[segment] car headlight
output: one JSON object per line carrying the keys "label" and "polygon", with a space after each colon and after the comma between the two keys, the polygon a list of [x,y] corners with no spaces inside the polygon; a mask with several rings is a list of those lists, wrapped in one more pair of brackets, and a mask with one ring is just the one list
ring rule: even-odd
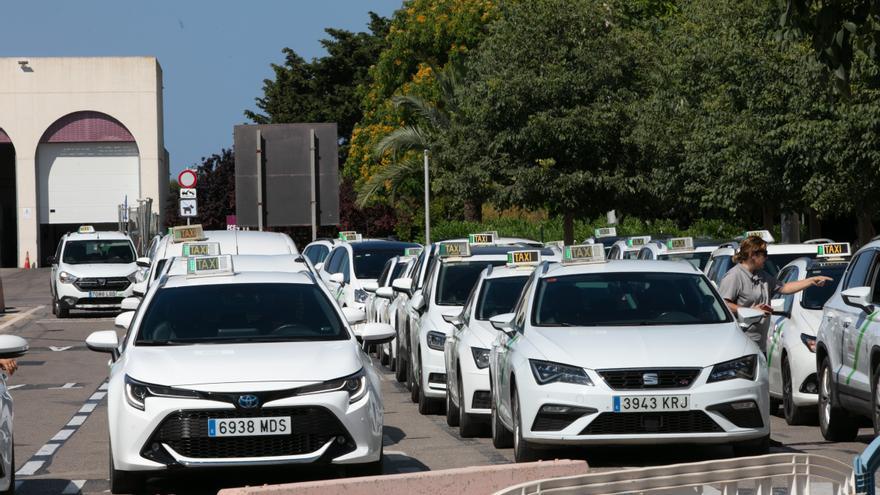
{"label": "car headlight", "polygon": [[816,344],[817,340],[816,336],[812,336],[807,334],[801,334],[801,339],[804,344],[812,353],[816,353]]}
{"label": "car headlight", "polygon": [[356,289],[354,292],[354,298],[356,302],[360,303],[364,303],[368,300],[369,296],[369,293],[362,289]]}
{"label": "car headlight", "polygon": [[750,355],[717,364],[713,367],[709,377],[707,383],[717,382],[727,380],[739,378],[747,380],[754,380],[756,376],[757,362],[758,362],[757,355]]}
{"label": "car headlight", "polygon": [[134,379],[127,375],[125,377],[125,397],[128,404],[135,409],[145,410],[145,399],[151,397],[182,398],[198,398],[199,394],[195,391],[145,383]]}
{"label": "car headlight", "polygon": [[361,369],[360,371],[348,376],[302,387],[297,391],[299,395],[305,395],[341,391],[346,391],[349,395],[349,403],[354,403],[362,399],[367,393],[365,370]]}
{"label": "car headlight", "polygon": [[472,354],[476,365],[478,369],[484,369],[489,366],[489,362],[490,350],[485,348],[471,347]]}
{"label": "car headlight", "polygon": [[128,281],[132,284],[138,283],[139,279],[140,270],[138,270],[133,272],[127,276]]}
{"label": "car headlight", "polygon": [[436,350],[443,351],[446,338],[446,336],[444,333],[435,331],[429,331],[427,334],[427,344],[429,348]]}
{"label": "car headlight", "polygon": [[59,280],[61,283],[70,284],[75,282],[79,278],[65,271],[61,271],[58,276]]}
{"label": "car headlight", "polygon": [[536,380],[539,385],[543,385],[556,382],[593,386],[593,383],[583,368],[553,362],[529,359],[531,369]]}

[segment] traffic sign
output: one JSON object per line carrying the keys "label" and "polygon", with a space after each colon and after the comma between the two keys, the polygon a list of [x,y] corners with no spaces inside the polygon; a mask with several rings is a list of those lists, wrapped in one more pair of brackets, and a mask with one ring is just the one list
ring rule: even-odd
{"label": "traffic sign", "polygon": [[181,217],[197,217],[197,199],[180,199],[179,204]]}
{"label": "traffic sign", "polygon": [[186,170],[181,171],[178,177],[178,183],[181,188],[195,188],[197,181],[197,171],[189,169],[184,169]]}
{"label": "traffic sign", "polygon": [[178,196],[182,199],[196,199],[197,195],[197,189],[193,188],[181,188]]}

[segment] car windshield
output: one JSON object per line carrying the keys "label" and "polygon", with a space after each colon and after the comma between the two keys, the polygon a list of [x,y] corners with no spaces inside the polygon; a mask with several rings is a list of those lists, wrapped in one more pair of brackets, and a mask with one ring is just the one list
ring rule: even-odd
{"label": "car windshield", "polygon": [[639,259],[638,258],[639,250],[629,250],[623,252],[622,259],[633,260]]}
{"label": "car windshield", "polygon": [[346,340],[349,336],[329,300],[315,285],[307,284],[272,283],[234,283],[161,289],[157,292],[146,309],[135,343],[139,345],[207,344],[237,342],[253,343]]}
{"label": "car windshield", "polygon": [[135,262],[135,253],[129,240],[119,239],[121,240],[93,240],[69,241],[65,243],[62,261],[67,264],[127,264]]}
{"label": "car windshield", "polygon": [[403,275],[407,267],[407,262],[398,262],[395,266],[392,272],[390,280],[391,281],[395,280]]}
{"label": "car windshield", "polygon": [[406,245],[398,248],[375,248],[357,249],[353,250],[354,258],[354,270],[355,274],[358,279],[377,279],[381,273],[387,261],[395,256],[403,255],[406,248],[411,246]]}
{"label": "car windshield", "polygon": [[716,296],[703,276],[695,274],[652,272],[626,272],[622,273],[605,273],[581,274],[544,278],[539,281],[536,293],[532,321],[535,326],[623,326],[711,324],[732,321],[721,300]]}
{"label": "car windshield", "polygon": [[481,320],[488,320],[492,317],[500,314],[511,313],[517,301],[528,278],[528,275],[520,276],[488,279],[483,282],[480,295],[477,302],[476,319]]}
{"label": "car windshield", "polygon": [[456,306],[463,305],[478,279],[481,272],[487,265],[500,266],[507,262],[502,260],[493,261],[477,261],[446,263],[442,263],[439,270],[435,302],[439,305]]}
{"label": "car windshield", "polygon": [[817,250],[810,253],[775,254],[769,255],[765,263],[764,269],[772,276],[776,277],[781,269],[787,265],[792,261],[796,259],[805,257],[808,258],[815,258],[817,254]]}
{"label": "car windshield", "polygon": [[684,260],[688,262],[696,268],[702,271],[706,265],[711,255],[711,252],[693,252],[691,253],[665,253],[658,256],[658,260]]}
{"label": "car windshield", "polygon": [[806,277],[821,276],[831,277],[834,281],[826,283],[823,287],[816,286],[812,286],[804,290],[801,302],[802,307],[806,309],[818,310],[822,310],[825,304],[834,293],[838,284],[844,273],[846,268],[844,263],[810,269],[807,273]]}

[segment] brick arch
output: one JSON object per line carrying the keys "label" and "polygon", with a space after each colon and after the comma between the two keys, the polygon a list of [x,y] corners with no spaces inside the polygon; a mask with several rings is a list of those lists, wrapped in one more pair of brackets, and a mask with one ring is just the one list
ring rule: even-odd
{"label": "brick arch", "polygon": [[43,134],[40,143],[115,142],[135,142],[133,135],[123,124],[116,119],[104,113],[93,111],[81,111],[65,115],[54,122]]}

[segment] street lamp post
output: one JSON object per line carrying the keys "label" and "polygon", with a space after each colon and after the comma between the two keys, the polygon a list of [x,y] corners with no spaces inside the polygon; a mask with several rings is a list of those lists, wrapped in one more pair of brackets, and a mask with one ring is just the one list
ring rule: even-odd
{"label": "street lamp post", "polygon": [[430,217],[429,194],[429,164],[428,149],[423,149],[424,163],[424,192],[425,214],[425,245],[430,245]]}

